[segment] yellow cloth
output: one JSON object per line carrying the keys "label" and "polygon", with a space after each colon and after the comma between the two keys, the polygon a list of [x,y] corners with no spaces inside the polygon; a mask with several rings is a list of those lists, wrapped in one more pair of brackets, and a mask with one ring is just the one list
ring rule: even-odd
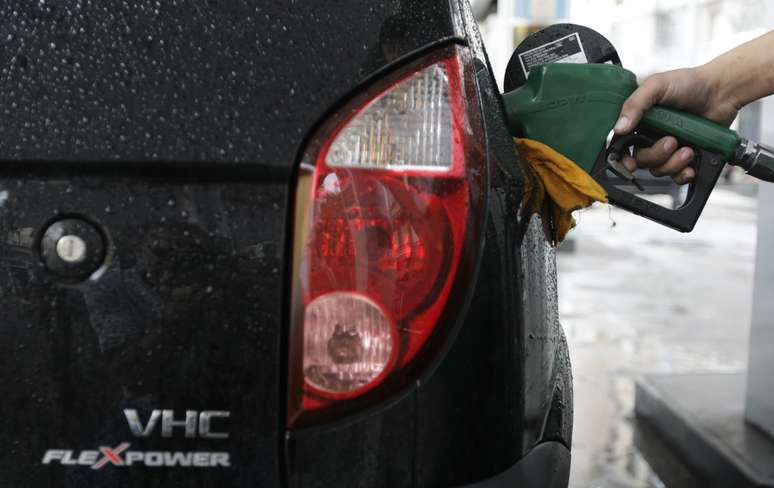
{"label": "yellow cloth", "polygon": [[[540,205],[545,216],[550,219],[556,244],[562,242],[569,231],[576,224],[571,212],[591,206],[595,201],[607,203],[608,199],[605,190],[582,169],[566,157],[544,144],[530,139],[514,139],[521,159],[528,168],[532,169],[537,177],[539,188],[527,188],[527,198],[535,199],[534,205]],[[549,198],[545,198],[546,192]]]}

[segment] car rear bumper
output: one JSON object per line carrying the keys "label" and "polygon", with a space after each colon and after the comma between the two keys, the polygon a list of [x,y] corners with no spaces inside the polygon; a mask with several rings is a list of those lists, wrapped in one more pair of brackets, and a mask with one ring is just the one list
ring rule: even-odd
{"label": "car rear bumper", "polygon": [[501,473],[489,479],[464,486],[464,488],[511,488],[523,486],[538,486],[546,488],[564,488],[568,487],[570,468],[570,451],[562,444],[558,442],[545,442],[534,448],[529,454]]}

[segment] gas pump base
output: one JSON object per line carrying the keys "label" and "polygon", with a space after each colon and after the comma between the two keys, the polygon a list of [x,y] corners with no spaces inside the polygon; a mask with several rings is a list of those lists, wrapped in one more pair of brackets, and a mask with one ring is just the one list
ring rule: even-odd
{"label": "gas pump base", "polygon": [[[774,440],[745,420],[745,400],[746,372],[736,373],[724,373],[656,375],[647,376],[637,383],[636,391],[635,410],[639,422],[645,422],[664,442],[697,479],[695,486],[748,488],[774,487]],[[657,463],[651,462],[659,476],[665,481],[669,476],[658,472]]]}

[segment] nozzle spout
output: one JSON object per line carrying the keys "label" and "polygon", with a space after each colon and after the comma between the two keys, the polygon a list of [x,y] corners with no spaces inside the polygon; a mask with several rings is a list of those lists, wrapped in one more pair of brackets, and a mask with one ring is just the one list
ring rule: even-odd
{"label": "nozzle spout", "polygon": [[748,174],[761,180],[769,182],[774,182],[774,149],[755,142],[743,139],[738,148],[734,164],[747,171]]}
{"label": "nozzle spout", "polygon": [[519,96],[523,96],[522,91],[518,89],[513,91],[505,93],[502,97],[504,104],[506,117],[506,121],[512,137],[524,137],[525,132],[520,117],[519,106],[525,102]]}

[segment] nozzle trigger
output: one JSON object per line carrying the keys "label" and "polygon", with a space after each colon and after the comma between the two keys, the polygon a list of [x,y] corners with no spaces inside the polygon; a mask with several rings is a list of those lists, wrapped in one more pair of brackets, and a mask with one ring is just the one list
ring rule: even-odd
{"label": "nozzle trigger", "polygon": [[624,166],[618,154],[614,153],[608,153],[607,159],[608,169],[621,178],[635,185],[640,191],[644,191],[644,188],[636,178],[636,176]]}

